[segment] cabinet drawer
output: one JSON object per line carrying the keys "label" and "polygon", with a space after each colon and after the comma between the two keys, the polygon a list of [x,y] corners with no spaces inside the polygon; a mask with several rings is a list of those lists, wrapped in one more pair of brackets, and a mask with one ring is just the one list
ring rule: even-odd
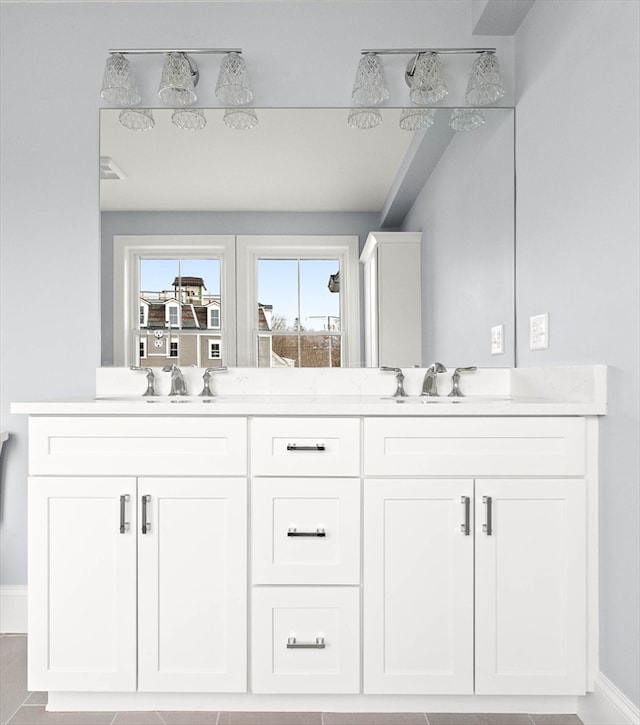
{"label": "cabinet drawer", "polygon": [[252,471],[254,475],[279,476],[359,476],[359,419],[351,418],[259,418],[252,421],[251,442],[251,453]]}
{"label": "cabinet drawer", "polygon": [[360,540],[360,479],[350,478],[303,479],[299,478],[257,478],[252,480],[252,560],[253,582],[257,584],[359,584]]}
{"label": "cabinet drawer", "polygon": [[359,689],[359,589],[339,587],[263,588],[253,588],[252,631],[253,640],[252,659],[252,688],[254,693],[357,693]]}
{"label": "cabinet drawer", "polygon": [[580,418],[376,418],[366,419],[364,425],[364,475],[466,475],[473,476],[496,475],[582,475],[585,471],[585,420]]}
{"label": "cabinet drawer", "polygon": [[206,418],[116,417],[31,417],[29,423],[29,467],[31,475],[55,474],[76,475],[246,475],[247,463],[247,425],[245,418]]}

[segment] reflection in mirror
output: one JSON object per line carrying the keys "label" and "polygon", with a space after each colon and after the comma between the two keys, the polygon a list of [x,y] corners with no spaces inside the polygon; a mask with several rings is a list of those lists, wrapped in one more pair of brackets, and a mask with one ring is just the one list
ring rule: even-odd
{"label": "reflection in mirror", "polygon": [[[175,249],[157,259],[140,259],[139,296],[132,297],[132,331],[126,361],[161,365],[176,351],[181,364],[224,365],[244,357],[228,347],[234,341],[235,310],[227,307],[248,291],[238,289],[230,299],[224,263],[205,254],[181,255],[182,239],[208,235],[357,235],[361,250],[370,231],[422,231],[422,362],[426,365],[436,359],[452,365],[513,366],[514,282],[514,202],[513,109],[482,108],[485,124],[472,131],[455,133],[449,126],[451,109],[438,108],[431,128],[413,133],[399,129],[400,109],[381,109],[383,124],[363,132],[346,126],[347,109],[260,109],[260,125],[244,133],[230,129],[222,123],[222,109],[205,109],[208,123],[200,132],[186,132],[170,122],[171,109],[154,110],[157,125],[149,132],[135,133],[119,125],[117,109],[101,109],[102,339],[102,364],[117,363],[114,320],[121,270],[115,267],[114,246],[118,237],[175,236]],[[329,278],[339,272],[335,259],[299,260],[260,260],[256,275],[255,344],[258,364],[343,365],[341,357],[340,295],[327,290]],[[505,353],[491,356],[491,327],[504,325]],[[143,325],[151,318],[166,322],[162,330]],[[286,304],[281,294],[288,294],[295,304]],[[149,361],[158,350],[157,362]]]}

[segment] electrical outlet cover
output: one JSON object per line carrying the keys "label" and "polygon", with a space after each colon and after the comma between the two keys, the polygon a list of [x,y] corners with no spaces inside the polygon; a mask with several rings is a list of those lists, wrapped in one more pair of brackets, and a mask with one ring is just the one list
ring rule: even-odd
{"label": "electrical outlet cover", "polygon": [[530,317],[530,350],[537,350],[548,349],[549,345],[549,322],[548,313],[542,314]]}
{"label": "electrical outlet cover", "polygon": [[504,354],[504,325],[498,325],[491,328],[491,354],[494,355]]}

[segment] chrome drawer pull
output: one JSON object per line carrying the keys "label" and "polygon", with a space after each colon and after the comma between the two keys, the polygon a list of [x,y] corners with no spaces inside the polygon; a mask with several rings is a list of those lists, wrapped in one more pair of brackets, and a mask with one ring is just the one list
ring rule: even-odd
{"label": "chrome drawer pull", "polygon": [[289,528],[287,534],[288,537],[326,537],[326,534],[324,528],[317,528],[316,531],[299,531],[295,528]]}
{"label": "chrome drawer pull", "polygon": [[127,531],[129,526],[129,522],[125,521],[126,511],[126,503],[130,500],[130,496],[125,494],[126,495],[120,495],[120,533],[123,534]]}
{"label": "chrome drawer pull", "polygon": [[487,496],[483,496],[483,502],[486,506],[486,522],[482,528],[484,533],[488,536],[492,536],[492,497]]}
{"label": "chrome drawer pull", "polygon": [[464,523],[460,526],[462,533],[466,536],[470,536],[470,497],[466,496],[461,496],[461,502],[464,506]]}
{"label": "chrome drawer pull", "polygon": [[151,500],[151,495],[143,495],[141,500],[142,506],[142,519],[141,534],[147,534],[151,529],[151,524],[147,520],[147,505]]}
{"label": "chrome drawer pull", "polygon": [[318,443],[314,445],[308,445],[300,446],[295,443],[288,443],[286,450],[289,451],[325,451],[326,447],[324,443]]}
{"label": "chrome drawer pull", "polygon": [[324,649],[326,646],[325,642],[324,637],[317,637],[314,643],[310,642],[297,642],[295,637],[288,638],[286,647],[289,649]]}

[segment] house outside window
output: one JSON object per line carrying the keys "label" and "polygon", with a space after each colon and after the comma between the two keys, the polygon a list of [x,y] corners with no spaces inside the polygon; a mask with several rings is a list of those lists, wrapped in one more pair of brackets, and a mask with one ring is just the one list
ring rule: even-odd
{"label": "house outside window", "polygon": [[146,337],[141,337],[139,340],[139,357],[141,361],[147,357],[147,342]]}
{"label": "house outside window", "polygon": [[177,358],[179,355],[179,344],[177,339],[172,339],[170,342],[169,358]]}

